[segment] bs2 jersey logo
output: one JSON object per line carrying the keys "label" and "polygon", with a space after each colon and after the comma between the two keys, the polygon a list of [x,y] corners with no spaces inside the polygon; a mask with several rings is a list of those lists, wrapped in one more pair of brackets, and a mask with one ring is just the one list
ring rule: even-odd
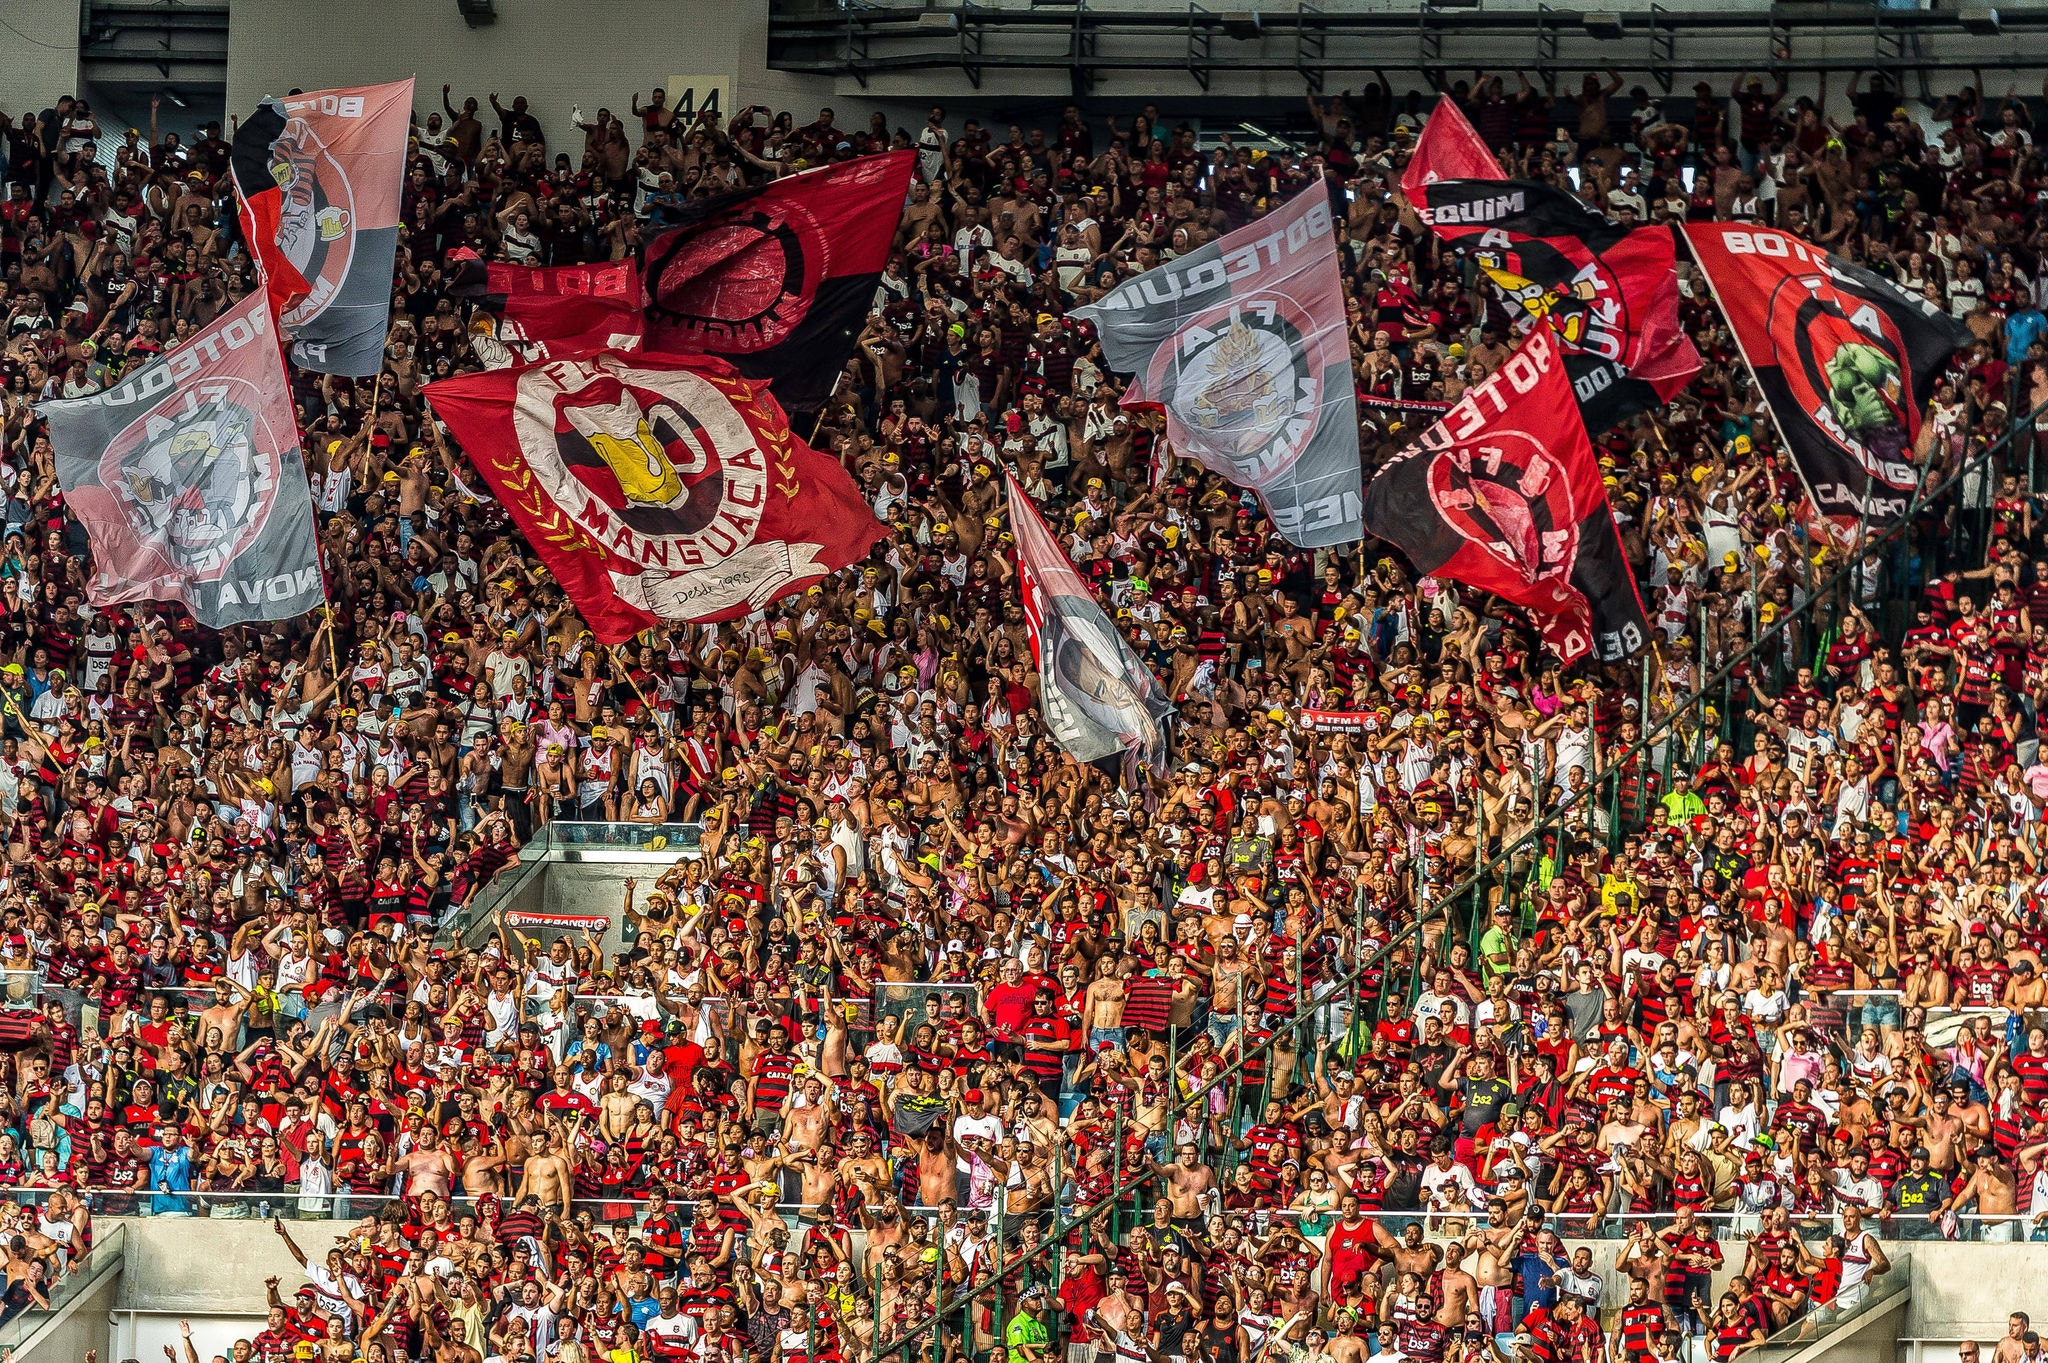
{"label": "bs2 jersey logo", "polygon": [[271,146],[268,169],[283,193],[277,239],[281,250],[310,286],[310,291],[287,311],[281,320],[287,328],[299,327],[320,313],[336,296],[347,274],[355,240],[351,227],[355,220],[354,195],[346,172],[304,118],[293,117]]}
{"label": "bs2 jersey logo", "polygon": [[807,210],[785,197],[697,232],[678,232],[657,243],[647,263],[651,314],[704,349],[743,354],[769,349],[787,339],[808,313],[820,283],[830,272],[831,243]]}
{"label": "bs2 jersey logo", "polygon": [[1200,433],[1205,446],[1231,460],[1236,483],[1262,485],[1297,462],[1315,435],[1324,398],[1323,373],[1332,360],[1325,345],[1308,340],[1316,334],[1305,310],[1285,294],[1260,290],[1199,315],[1179,329],[1172,344],[1156,351],[1145,387],[1186,429]]}

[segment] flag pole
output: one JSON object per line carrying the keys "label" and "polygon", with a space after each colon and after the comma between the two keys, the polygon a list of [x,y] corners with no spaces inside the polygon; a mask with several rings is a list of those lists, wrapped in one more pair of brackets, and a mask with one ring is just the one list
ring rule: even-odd
{"label": "flag pole", "polygon": [[611,645],[610,651],[614,663],[622,665],[622,673],[647,713],[666,734],[668,726],[660,724],[661,717],[631,674],[631,661],[623,656],[623,645]]}
{"label": "flag pole", "polygon": [[820,409],[812,432],[806,443],[815,447],[815,443],[831,405],[844,381],[845,373],[842,368]]}

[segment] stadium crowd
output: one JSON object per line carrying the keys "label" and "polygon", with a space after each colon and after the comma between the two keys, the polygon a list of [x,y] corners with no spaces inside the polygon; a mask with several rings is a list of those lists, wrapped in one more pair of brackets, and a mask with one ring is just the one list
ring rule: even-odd
{"label": "stadium crowd", "polygon": [[[1506,356],[1513,330],[1478,274],[1428,237],[1397,187],[1428,100],[1374,88],[1312,105],[1317,132],[1301,147],[1206,145],[1156,115],[992,128],[934,106],[921,129],[784,112],[678,119],[657,90],[550,147],[523,100],[423,97],[384,370],[372,381],[293,374],[334,604],[322,617],[213,635],[173,608],[91,609],[86,538],[64,509],[36,401],[91,392],[167,349],[256,285],[237,230],[223,129],[108,128],[82,100],[5,119],[0,808],[0,957],[23,1004],[0,1109],[9,1311],[34,1308],[108,1215],[270,1216],[306,1281],[276,1282],[251,1358],[852,1360],[905,1336],[948,1359],[1176,1363],[1733,1358],[1811,1313],[1870,1293],[1894,1240],[2048,1238],[2048,997],[2039,911],[2048,588],[2027,442],[1971,463],[2048,394],[2040,249],[2044,169],[2026,101],[1967,88],[1911,112],[1879,77],[1817,101],[1752,78],[1664,105],[1612,75],[1559,91],[1491,72],[1454,90],[1511,175],[1562,181],[1622,222],[1755,218],[1805,234],[1936,300],[1979,337],[1942,382],[1922,460],[1961,488],[1848,570],[1808,534],[1797,480],[1711,298],[1682,265],[1682,313],[1707,364],[1668,408],[1596,437],[1614,511],[1661,646],[1644,658],[1560,668],[1522,615],[1367,544],[1303,554],[1274,534],[1253,498],[1163,449],[1154,417],[1125,412],[1076,305],[1324,180],[1340,194],[1367,471]],[[426,381],[475,367],[471,303],[448,292],[451,252],[538,266],[625,258],[691,198],[894,146],[921,153],[896,256],[814,441],[852,468],[890,533],[859,567],[727,626],[673,626],[603,650],[420,399]],[[1043,728],[998,473],[1012,469],[1177,706],[1170,771],[1069,760]],[[703,827],[695,854],[625,890],[623,951],[567,931],[451,943],[438,925],[489,900],[523,844],[562,820]],[[1612,1290],[1584,1239],[1618,1240]],[[360,1221],[337,1242],[297,1221]]]}

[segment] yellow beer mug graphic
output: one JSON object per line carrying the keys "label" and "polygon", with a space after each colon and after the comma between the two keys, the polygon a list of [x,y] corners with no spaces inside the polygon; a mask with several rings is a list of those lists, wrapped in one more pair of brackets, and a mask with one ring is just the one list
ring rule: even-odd
{"label": "yellow beer mug graphic", "polygon": [[318,235],[322,241],[330,242],[337,240],[347,232],[350,224],[350,214],[345,210],[331,205],[320,210],[316,217]]}
{"label": "yellow beer mug graphic", "polygon": [[566,409],[565,415],[573,429],[589,443],[594,453],[611,469],[629,503],[669,507],[686,496],[681,477],[653,433],[647,418],[631,397],[622,397],[619,402],[605,406],[579,406]]}

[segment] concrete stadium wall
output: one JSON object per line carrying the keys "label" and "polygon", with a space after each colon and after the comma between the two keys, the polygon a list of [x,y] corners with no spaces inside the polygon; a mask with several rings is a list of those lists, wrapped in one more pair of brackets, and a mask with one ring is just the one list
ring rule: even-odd
{"label": "concrete stadium wall", "polygon": [[[110,1358],[150,1358],[175,1339],[178,1319],[190,1319],[202,1358],[260,1330],[265,1306],[264,1279],[277,1274],[288,1297],[305,1279],[266,1221],[195,1218],[131,1218],[126,1220],[127,1253],[118,1288],[75,1316],[95,1338],[52,1349],[39,1348],[19,1363],[77,1359],[86,1347],[113,1348]],[[1924,1357],[1927,1363],[1952,1363],[1954,1342],[1967,1338],[1988,1344],[2004,1333],[2010,1310],[2035,1308],[2033,1287],[2048,1278],[2048,1246],[1929,1243],[1887,1245],[1912,1287],[1898,1330],[1901,1363]],[[290,1222],[292,1237],[315,1260],[355,1223],[332,1221]],[[1608,1278],[1607,1308],[1625,1301],[1625,1279],[1612,1271],[1622,1241],[1588,1241],[1596,1270]],[[1716,1279],[1717,1291],[1742,1264],[1739,1243],[1724,1247],[1729,1262]]]}
{"label": "concrete stadium wall", "polygon": [[14,117],[52,106],[59,96],[78,93],[80,0],[6,0],[0,7],[0,109]]}
{"label": "concrete stadium wall", "polygon": [[466,96],[476,98],[487,129],[496,127],[487,98],[494,90],[508,107],[514,95],[524,95],[547,135],[549,151],[581,156],[582,136],[570,126],[571,105],[580,105],[587,119],[604,106],[630,122],[630,100],[636,91],[643,100],[677,74],[725,76],[734,82],[735,102],[800,108],[828,88],[827,82],[766,71],[767,0],[727,3],[620,0],[601,5],[539,0],[496,0],[497,22],[470,29],[451,0],[396,6],[385,0],[329,0],[319,5],[236,4],[230,14],[227,107],[244,116],[264,94],[416,78],[416,107],[422,118],[440,106],[442,83],[449,82],[455,108]]}
{"label": "concrete stadium wall", "polygon": [[[265,1279],[275,1275],[287,1300],[306,1281],[303,1273],[266,1220],[140,1217],[125,1219],[127,1251],[118,1289],[97,1315],[100,1333],[94,1344],[106,1358],[147,1360],[159,1357],[165,1345],[178,1345],[180,1320],[191,1323],[193,1343],[201,1358],[228,1354],[235,1339],[251,1338],[265,1326]],[[307,1221],[289,1223],[290,1234],[309,1258],[317,1262],[353,1222]],[[20,1363],[70,1363],[83,1353],[38,1352]]]}

